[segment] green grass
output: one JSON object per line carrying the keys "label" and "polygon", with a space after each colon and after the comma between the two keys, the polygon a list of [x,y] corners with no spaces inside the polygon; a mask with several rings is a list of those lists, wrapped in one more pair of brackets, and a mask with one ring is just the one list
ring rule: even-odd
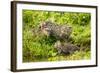
{"label": "green grass", "polygon": [[61,56],[57,56],[48,58],[49,61],[53,61],[58,60],[56,61],[60,61],[64,60],[62,61],[69,60],[67,61],[72,60],[87,60],[85,59],[89,60],[91,58],[90,53],[90,51],[85,52],[83,51],[79,51],[81,52],[77,51],[73,54],[64,56],[59,55]]}
{"label": "green grass", "polygon": [[[90,25],[91,15],[88,13],[79,13],[65,12],[67,13],[61,12],[53,12],[43,11],[27,10],[23,10],[23,62],[29,62],[46,61],[52,61],[69,60],[79,60],[90,59],[91,57],[90,49],[91,43],[90,45],[91,39],[91,29]],[[48,21],[48,20],[52,21],[58,24],[62,24],[67,25],[65,24],[71,25],[73,30],[71,35],[71,39],[70,43],[72,43],[76,45],[80,46],[80,48],[86,48],[86,50],[82,51],[78,51],[70,55],[58,55],[56,49],[54,49],[54,44],[57,40],[54,38],[50,38],[45,36],[41,33],[37,31],[38,29],[39,24],[43,21]]]}

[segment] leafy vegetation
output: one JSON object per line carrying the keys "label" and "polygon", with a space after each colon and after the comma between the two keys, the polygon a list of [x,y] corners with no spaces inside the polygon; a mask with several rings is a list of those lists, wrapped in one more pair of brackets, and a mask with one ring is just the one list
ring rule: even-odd
{"label": "leafy vegetation", "polygon": [[[75,60],[90,59],[91,57],[90,49],[91,41],[91,30],[90,23],[91,17],[90,13],[85,13],[67,12],[45,11],[28,10],[23,10],[23,62],[27,62],[48,61],[52,61],[69,60]],[[38,32],[38,28],[39,24],[43,21],[47,21],[49,20],[57,24],[62,25],[67,25],[67,24],[71,26],[73,30],[71,35],[71,39],[70,43],[72,43],[78,46],[83,49],[84,48],[85,50],[80,51],[76,51],[75,53],[68,55],[58,55],[56,49],[54,49],[54,44],[56,40],[55,38],[49,38],[43,35],[42,33]]]}

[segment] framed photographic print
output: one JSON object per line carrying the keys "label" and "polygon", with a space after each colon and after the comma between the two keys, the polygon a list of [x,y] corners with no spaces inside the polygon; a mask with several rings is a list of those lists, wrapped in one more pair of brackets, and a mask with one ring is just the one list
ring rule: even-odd
{"label": "framed photographic print", "polygon": [[36,2],[16,1],[12,1],[11,4],[11,71],[15,71],[13,72],[20,71],[26,71],[45,70],[71,68],[94,67],[98,66],[97,65],[97,6],[82,5],[64,4],[50,3]]}

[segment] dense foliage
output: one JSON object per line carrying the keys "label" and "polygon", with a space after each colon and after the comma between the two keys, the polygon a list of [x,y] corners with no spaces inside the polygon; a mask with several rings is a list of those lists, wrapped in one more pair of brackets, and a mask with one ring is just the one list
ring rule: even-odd
{"label": "dense foliage", "polygon": [[[91,17],[90,13],[85,13],[67,12],[45,11],[28,10],[23,10],[23,62],[27,62],[42,61],[51,61],[68,60],[73,60],[90,59],[91,57],[90,49],[91,41],[91,32],[90,28],[91,30],[90,23]],[[67,25],[67,24],[71,26],[72,26],[73,32],[72,30],[71,38],[72,38],[70,42],[71,43],[72,43],[80,47],[80,48],[84,48],[86,50],[82,51],[77,51],[73,54],[67,55],[58,55],[56,50],[54,48],[54,44],[56,40],[57,39],[51,38],[49,38],[45,36],[39,32],[38,33],[38,28],[39,24],[43,21],[48,21],[48,20],[60,25]]]}

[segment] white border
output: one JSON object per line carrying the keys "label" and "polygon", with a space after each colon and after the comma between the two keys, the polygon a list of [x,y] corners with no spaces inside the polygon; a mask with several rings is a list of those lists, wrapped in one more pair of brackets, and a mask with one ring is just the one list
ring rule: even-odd
{"label": "white border", "polygon": [[[95,22],[96,23],[95,17],[96,17],[95,9],[90,8],[74,7],[69,7],[65,6],[67,7],[59,6],[61,7],[57,6],[51,6],[47,5],[49,6],[40,5],[36,5],[32,4],[33,5],[29,4],[31,5],[25,4],[17,4],[17,69],[30,69],[34,68],[32,69],[39,68],[43,68],[58,67],[71,66],[75,66],[90,65],[95,65],[96,61],[95,63],[96,55],[96,49],[95,45],[96,46],[95,42],[96,38],[95,33],[96,35],[95,30],[96,32],[95,26],[96,28],[95,24],[96,26]],[[73,61],[69,61],[53,62],[42,62],[26,63],[22,63],[22,9],[33,10],[41,10],[54,11],[58,11],[73,12],[86,12],[91,13],[91,48],[92,46],[91,51],[91,60],[85,60]]]}

